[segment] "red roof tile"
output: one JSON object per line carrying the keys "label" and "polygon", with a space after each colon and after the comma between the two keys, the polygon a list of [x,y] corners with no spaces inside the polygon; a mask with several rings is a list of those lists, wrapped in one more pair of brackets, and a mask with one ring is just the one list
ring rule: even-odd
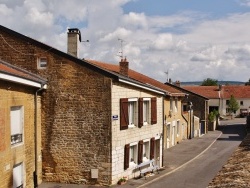
{"label": "red roof tile", "polygon": [[250,86],[242,86],[232,85],[230,86],[223,86],[222,85],[221,90],[219,95],[219,86],[183,86],[184,89],[188,90],[206,97],[212,99],[220,98],[229,99],[231,96],[232,95],[236,98],[250,98]]}
{"label": "red roof tile", "polygon": [[[172,95],[177,96],[183,96],[184,94],[183,92],[170,86],[164,84],[160,82],[142,74],[133,70],[129,69],[128,73],[128,77],[135,80],[145,84],[148,84],[153,86],[164,90]],[[100,67],[105,69],[119,74],[119,65],[105,63],[103,62],[92,60],[86,60],[89,62]]]}

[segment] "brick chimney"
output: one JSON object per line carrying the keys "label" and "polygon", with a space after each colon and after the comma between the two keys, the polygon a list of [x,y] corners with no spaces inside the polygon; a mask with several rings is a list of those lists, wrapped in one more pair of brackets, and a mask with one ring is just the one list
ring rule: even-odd
{"label": "brick chimney", "polygon": [[126,58],[125,59],[121,59],[121,61],[119,63],[119,69],[120,67],[119,73],[123,75],[128,77],[129,63]]}
{"label": "brick chimney", "polygon": [[176,86],[180,87],[180,81],[178,79],[175,83]]}
{"label": "brick chimney", "polygon": [[78,57],[79,50],[78,47],[78,41],[82,42],[81,41],[81,33],[79,29],[75,28],[70,28],[72,29],[68,29],[68,44],[67,49],[68,47],[67,53],[73,56]]}

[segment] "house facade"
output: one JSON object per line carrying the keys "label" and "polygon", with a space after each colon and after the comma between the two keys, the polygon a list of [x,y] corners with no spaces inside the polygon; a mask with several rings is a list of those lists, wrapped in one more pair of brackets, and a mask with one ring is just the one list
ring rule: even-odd
{"label": "house facade", "polygon": [[[49,87],[43,94],[42,101],[42,115],[41,119],[42,129],[42,173],[44,181],[71,183],[79,183],[109,185],[116,183],[119,178],[125,176],[131,178],[140,173],[135,170],[136,165],[152,159],[160,168],[162,163],[163,101],[165,91],[157,87],[129,77],[126,73],[128,68],[127,61],[121,61],[120,70],[117,72],[110,71],[92,63],[75,57],[77,50],[68,50],[70,54],[65,53],[9,29],[2,26],[0,28],[0,58],[10,62],[15,65],[26,69],[47,79]],[[69,46],[77,47],[76,42],[80,39],[80,32],[76,29],[68,31],[68,40]],[[72,46],[72,39],[75,44]]]}
{"label": "house facade", "polygon": [[[158,81],[148,77],[144,75],[129,69],[128,72],[128,77],[145,84],[153,86],[161,89],[165,92],[164,101],[164,105],[163,103],[164,108],[163,117],[164,121],[163,132],[163,148],[165,149],[173,146],[180,142],[182,140],[187,138],[186,133],[186,132],[188,128],[188,119],[186,120],[182,114],[182,109],[181,105],[182,101],[185,97],[185,93],[171,86],[167,85],[164,84]],[[113,64],[109,64],[92,60],[87,60],[90,62],[101,67],[114,72],[119,72],[119,66]]]}
{"label": "house facade", "polygon": [[25,187],[29,188],[33,187],[42,181],[41,141],[41,93],[46,87],[46,81],[42,78],[14,66],[0,59],[0,133],[1,137],[0,142],[0,188],[13,187]]}
{"label": "house facade", "polygon": [[235,113],[236,116],[240,116],[242,111],[249,113],[250,111],[249,104],[250,106],[250,88],[249,86],[237,85],[221,85],[219,86],[185,86],[184,88],[192,92],[196,93],[205,97],[209,99],[208,104],[209,113],[210,111],[217,110],[220,114],[222,116],[226,116],[230,115],[230,113],[228,107],[228,103],[230,99],[231,95],[233,95],[237,101],[239,105],[240,108]]}

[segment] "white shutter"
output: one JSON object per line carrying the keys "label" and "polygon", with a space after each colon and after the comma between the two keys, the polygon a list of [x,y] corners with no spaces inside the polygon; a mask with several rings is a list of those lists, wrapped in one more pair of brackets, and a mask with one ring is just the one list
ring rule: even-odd
{"label": "white shutter", "polygon": [[20,165],[14,166],[13,171],[13,188],[19,187],[19,186],[23,184],[23,165],[22,163],[18,164]]}

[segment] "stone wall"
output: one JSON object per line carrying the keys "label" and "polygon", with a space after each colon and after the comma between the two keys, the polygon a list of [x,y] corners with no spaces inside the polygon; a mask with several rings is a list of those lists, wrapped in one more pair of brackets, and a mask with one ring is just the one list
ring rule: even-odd
{"label": "stone wall", "polygon": [[[92,69],[82,61],[80,66],[79,61],[60,52],[56,52],[49,47],[45,47],[37,42],[31,42],[22,37],[16,37],[0,31],[0,33],[4,40],[0,39],[0,58],[48,79],[48,88],[42,97],[42,147],[43,169],[43,181],[74,183],[85,182],[89,184],[110,184],[111,175],[106,173],[106,167],[111,165],[111,79]],[[43,57],[47,58],[47,69],[37,69],[37,62],[39,57]],[[91,169],[99,169],[99,177],[96,179],[91,179]]]}
{"label": "stone wall", "polygon": [[[35,170],[34,138],[34,122],[35,108],[34,101],[35,89],[21,85],[8,82],[1,80],[0,83],[0,130],[1,134],[0,145],[0,188],[12,187],[13,183],[13,166],[23,162],[24,170],[24,187],[30,188],[34,187],[33,180],[33,173]],[[23,139],[22,143],[11,146],[11,142],[10,137],[11,133],[10,124],[10,108],[13,106],[22,106],[24,115]],[[37,138],[38,158],[38,183],[41,183],[42,178],[41,161],[41,104],[40,106],[41,101],[39,96],[38,101],[37,132],[38,140]]]}

